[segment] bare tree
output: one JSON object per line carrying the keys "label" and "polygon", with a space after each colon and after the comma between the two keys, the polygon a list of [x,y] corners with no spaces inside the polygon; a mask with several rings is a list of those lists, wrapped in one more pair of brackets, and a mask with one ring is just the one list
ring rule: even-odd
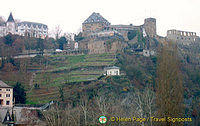
{"label": "bare tree", "polygon": [[109,106],[110,107],[108,102],[107,101],[105,96],[100,93],[97,93],[99,94],[95,96],[95,101],[98,107],[98,108],[100,111],[102,115],[107,115],[109,110]]}
{"label": "bare tree", "polygon": [[65,118],[65,112],[61,109],[60,109],[58,105],[56,105],[52,107],[47,111],[43,111],[43,115],[45,119],[48,126],[65,126],[67,120]]}
{"label": "bare tree", "polygon": [[87,125],[87,116],[89,115],[87,115],[89,111],[89,107],[88,96],[87,97],[86,93],[82,95],[81,94],[80,102],[80,106],[84,114],[84,117],[85,125]]}
{"label": "bare tree", "polygon": [[[73,38],[74,34],[72,33],[64,33],[64,35],[68,42],[69,42],[73,41]],[[68,43],[68,44],[69,44],[70,43]]]}
{"label": "bare tree", "polygon": [[[160,54],[158,60],[157,73],[156,92],[156,102],[158,110],[158,116],[163,117],[181,117],[183,114],[184,109],[183,106],[183,90],[182,77],[180,69],[180,64],[176,45],[169,43],[169,44],[165,46],[161,49]],[[172,123],[167,121],[165,125],[172,125],[170,124]],[[175,125],[182,125],[181,123],[177,124]]]}
{"label": "bare tree", "polygon": [[79,107],[73,107],[71,106],[73,105],[69,104],[64,108],[58,105],[59,104],[54,104],[54,105],[50,107],[51,108],[42,112],[42,113],[48,126],[79,126],[81,124],[80,121],[80,115],[81,115]]}
{"label": "bare tree", "polygon": [[[155,93],[148,87],[144,87],[146,88],[142,91],[137,90],[139,89],[134,89],[137,91],[129,93],[126,97],[122,98],[118,103],[121,103],[122,113],[127,113],[126,117],[127,116],[134,116],[142,118],[146,117],[150,117],[155,116]],[[153,125],[152,122],[143,122],[139,125],[145,125],[147,124],[152,126]]]}
{"label": "bare tree", "polygon": [[61,37],[62,33],[62,30],[58,24],[55,28],[54,32],[53,30],[54,33],[53,33],[56,40],[57,40]]}

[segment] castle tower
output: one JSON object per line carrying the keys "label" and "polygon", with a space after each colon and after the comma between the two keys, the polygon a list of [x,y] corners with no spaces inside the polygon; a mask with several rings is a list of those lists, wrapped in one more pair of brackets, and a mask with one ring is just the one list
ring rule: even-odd
{"label": "castle tower", "polygon": [[16,27],[14,19],[12,15],[12,14],[11,12],[6,23],[6,28],[7,34],[10,33],[15,34],[16,32]]}
{"label": "castle tower", "polygon": [[154,18],[146,18],[144,22],[143,28],[145,29],[146,34],[150,37],[156,37],[157,33],[156,32],[156,19]]}

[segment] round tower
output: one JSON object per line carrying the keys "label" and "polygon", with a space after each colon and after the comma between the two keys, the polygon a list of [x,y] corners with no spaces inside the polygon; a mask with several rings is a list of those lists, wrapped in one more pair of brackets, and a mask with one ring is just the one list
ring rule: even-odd
{"label": "round tower", "polygon": [[150,37],[156,37],[157,33],[156,32],[156,19],[154,18],[146,18],[144,22],[144,26],[143,24],[146,34]]}

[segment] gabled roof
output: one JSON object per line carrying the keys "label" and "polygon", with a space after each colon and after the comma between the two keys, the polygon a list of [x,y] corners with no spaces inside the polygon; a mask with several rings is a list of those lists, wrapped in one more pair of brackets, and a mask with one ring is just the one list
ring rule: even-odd
{"label": "gabled roof", "polygon": [[105,23],[106,25],[110,25],[110,23],[98,13],[93,12],[83,23],[83,24],[94,23]]}
{"label": "gabled roof", "polygon": [[11,12],[8,18],[7,22],[15,22],[13,17]]}
{"label": "gabled roof", "polygon": [[3,88],[1,87],[6,88],[10,88],[12,87],[7,85],[7,84],[0,80],[0,88]]}

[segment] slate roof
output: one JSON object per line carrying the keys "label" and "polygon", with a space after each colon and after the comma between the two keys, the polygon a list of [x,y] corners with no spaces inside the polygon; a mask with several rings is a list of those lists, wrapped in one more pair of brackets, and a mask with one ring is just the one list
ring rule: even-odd
{"label": "slate roof", "polygon": [[5,23],[4,19],[2,19],[4,18],[0,16],[0,23]]}
{"label": "slate roof", "polygon": [[120,69],[120,68],[116,66],[111,66],[113,67],[106,67],[105,70],[114,69]]}
{"label": "slate roof", "polygon": [[8,111],[7,108],[0,108],[0,122],[3,122],[5,118],[7,111]]}
{"label": "slate roof", "polygon": [[40,29],[43,25],[44,28],[47,28],[47,25],[41,23],[37,23],[33,22],[23,21],[25,22],[21,22],[17,24],[19,26],[23,24],[24,25],[28,25],[28,27],[32,27],[30,26],[33,25],[34,29],[37,25]]}
{"label": "slate roof", "polygon": [[6,88],[10,88],[12,87],[7,85],[7,84],[0,80],[0,89],[1,87]]}
{"label": "slate roof", "polygon": [[83,23],[83,24],[94,23],[105,23],[106,25],[110,25],[110,23],[98,13],[93,12]]}
{"label": "slate roof", "polygon": [[15,22],[13,17],[11,12],[8,18],[7,22]]}
{"label": "slate roof", "polygon": [[7,122],[7,118],[6,118],[9,113],[9,117],[12,117],[13,111],[15,112],[14,116],[14,123],[17,124],[33,124],[31,125],[36,124],[40,124],[42,123],[39,117],[38,116],[37,110],[33,108],[23,107],[16,107],[10,108],[0,107],[0,124],[3,123],[12,123],[13,121],[13,119],[10,118]]}

